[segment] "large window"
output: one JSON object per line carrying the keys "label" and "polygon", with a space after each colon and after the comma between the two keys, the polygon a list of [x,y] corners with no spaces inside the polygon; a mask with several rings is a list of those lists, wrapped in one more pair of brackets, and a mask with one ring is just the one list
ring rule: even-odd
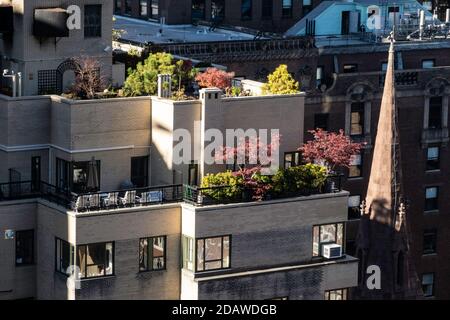
{"label": "large window", "polygon": [[262,18],[271,18],[273,14],[273,0],[262,0]]}
{"label": "large window", "polygon": [[192,21],[203,20],[205,19],[205,0],[192,0],[191,17]]}
{"label": "large window", "polygon": [[101,37],[102,35],[101,31],[102,23],[101,15],[102,9],[102,5],[85,5],[84,8],[85,12],[84,21],[84,35],[86,38],[95,37]]}
{"label": "large window", "polygon": [[225,16],[225,0],[212,0],[211,3],[211,16],[213,21],[222,21]]}
{"label": "large window", "polygon": [[139,242],[139,271],[147,271],[164,270],[166,267],[166,236],[160,236],[156,237],[141,238]]}
{"label": "large window", "polygon": [[432,254],[436,253],[437,233],[438,232],[434,229],[430,229],[432,230],[428,230],[424,231],[423,238],[423,254]]}
{"label": "large window", "polygon": [[320,256],[322,252],[322,246],[326,244],[335,243],[343,246],[344,232],[344,223],[332,223],[334,224],[317,225],[313,227],[313,256]]}
{"label": "large window", "polygon": [[70,163],[64,160],[57,158],[56,159],[56,187],[61,190],[65,191],[70,189]]}
{"label": "large window", "polygon": [[433,68],[435,65],[435,60],[433,59],[424,59],[426,60],[422,60],[422,68],[424,69]]}
{"label": "large window", "polygon": [[325,291],[324,299],[327,300],[347,300],[348,293],[348,289],[346,288],[342,289],[337,289],[333,290]]}
{"label": "large window", "polygon": [[29,265],[34,263],[34,230],[25,230],[21,231],[16,231],[15,235],[16,245],[16,265]]}
{"label": "large window", "polygon": [[67,275],[71,274],[69,267],[74,265],[74,246],[63,240],[56,238],[56,245],[55,252],[56,250],[55,263],[55,268],[57,272]]}
{"label": "large window", "polygon": [[196,258],[197,256],[196,267],[196,271],[204,271],[220,269],[229,268],[230,266],[230,246],[231,236],[218,236],[220,237],[203,238],[197,239]]}
{"label": "large window", "polygon": [[194,269],[194,256],[195,252],[194,243],[194,239],[190,237],[183,235],[182,239],[183,253],[183,268],[193,271]]}
{"label": "large window", "polygon": [[292,0],[282,0],[282,17],[292,17]]}
{"label": "large window", "polygon": [[188,169],[188,184],[192,186],[194,186],[198,185],[198,164],[192,163],[190,163]]}
{"label": "large window", "polygon": [[438,210],[438,201],[439,187],[427,187],[425,190],[425,211],[433,211]]}
{"label": "large window", "polygon": [[100,186],[100,161],[98,160],[96,161],[90,161],[74,162],[72,163],[73,171],[72,191],[76,193],[94,192],[99,190]]}
{"label": "large window", "polygon": [[424,273],[426,274],[422,274],[422,287],[423,293],[425,297],[432,297],[434,294],[434,273]]}
{"label": "large window", "polygon": [[110,242],[106,243],[99,243],[83,245],[77,245],[77,265],[80,269],[80,278],[91,278],[107,276],[114,274],[114,242]]}
{"label": "large window", "polygon": [[362,154],[357,154],[359,155],[353,155],[351,161],[351,163],[349,167],[349,178],[357,178],[362,177],[362,171],[363,167]]}
{"label": "large window", "polygon": [[139,13],[141,17],[147,17],[148,15],[148,4],[147,0],[140,0],[139,5]]}
{"label": "large window", "polygon": [[427,171],[434,170],[439,170],[440,166],[440,151],[439,147],[431,147],[427,148],[427,156],[426,169]]}
{"label": "large window", "polygon": [[299,166],[301,163],[301,157],[300,152],[296,151],[292,152],[286,152],[284,156],[284,168],[286,169],[292,167]]}
{"label": "large window", "polygon": [[252,0],[241,0],[241,18],[245,20],[248,20],[252,18]]}
{"label": "large window", "polygon": [[363,135],[364,131],[364,103],[352,103],[351,106],[351,120],[350,135],[354,136],[358,136]]}
{"label": "large window", "polygon": [[131,160],[131,181],[135,187],[141,188],[142,187],[146,187],[148,184],[148,162],[149,158],[148,156],[145,156],[141,157],[132,157]]}
{"label": "large window", "polygon": [[359,195],[353,195],[348,197],[348,219],[350,220],[354,219],[358,219],[361,217],[360,208],[361,200],[361,196]]}
{"label": "large window", "polygon": [[429,114],[428,127],[431,128],[441,128],[442,126],[442,97],[431,97],[429,100]]}

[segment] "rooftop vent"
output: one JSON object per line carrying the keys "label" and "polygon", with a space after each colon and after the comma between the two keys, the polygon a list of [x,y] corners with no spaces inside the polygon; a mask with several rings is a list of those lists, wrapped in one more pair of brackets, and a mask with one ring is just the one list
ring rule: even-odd
{"label": "rooftop vent", "polygon": [[69,15],[65,9],[59,8],[48,8],[44,9],[35,9],[34,16],[33,35],[40,38],[57,37],[69,37],[69,31],[67,27],[67,22]]}
{"label": "rooftop vent", "polygon": [[4,5],[0,5],[0,33],[9,33],[13,32],[13,8],[12,6]]}

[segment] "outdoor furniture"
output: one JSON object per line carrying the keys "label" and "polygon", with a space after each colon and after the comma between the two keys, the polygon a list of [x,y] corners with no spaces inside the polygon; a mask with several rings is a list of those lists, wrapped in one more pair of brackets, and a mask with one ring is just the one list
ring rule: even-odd
{"label": "outdoor furniture", "polygon": [[106,197],[103,199],[103,203],[105,207],[113,207],[117,205],[118,197],[118,193],[116,192],[110,192],[112,193],[108,193]]}
{"label": "outdoor furniture", "polygon": [[98,194],[94,194],[87,197],[89,197],[89,208],[92,209],[98,209],[100,206],[100,198]]}
{"label": "outdoor furniture", "polygon": [[136,203],[136,190],[131,190],[133,191],[126,191],[126,192],[123,198],[119,197],[119,202],[124,206],[130,206]]}
{"label": "outdoor furniture", "polygon": [[79,211],[85,209],[86,209],[86,205],[85,198],[84,196],[78,196],[76,200],[75,204],[74,204],[72,209],[75,211]]}
{"label": "outdoor furniture", "polygon": [[138,201],[141,205],[151,203],[161,203],[163,200],[163,195],[162,191],[150,191],[146,192],[142,192],[141,196]]}

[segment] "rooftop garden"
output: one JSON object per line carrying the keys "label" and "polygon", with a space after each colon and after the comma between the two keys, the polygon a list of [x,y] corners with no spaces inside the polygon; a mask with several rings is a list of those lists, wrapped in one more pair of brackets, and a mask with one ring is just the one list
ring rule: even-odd
{"label": "rooftop garden", "polygon": [[[170,81],[164,85],[170,86],[171,95],[169,98],[173,100],[190,100],[198,98],[199,89],[215,87],[221,89],[226,97],[248,96],[253,94],[250,90],[244,90],[239,82],[233,81],[235,74],[199,63],[195,67],[191,60],[177,60],[170,54],[162,52],[156,53],[150,53],[146,59],[142,59],[139,52],[131,50],[126,55],[135,62],[126,64],[128,67],[126,80],[121,88],[108,87],[109,80],[101,73],[102,68],[98,61],[89,57],[79,57],[72,60],[76,67],[74,84],[62,96],[73,99],[89,99],[144,96],[156,95],[158,91],[158,74],[170,75]],[[262,89],[262,94],[266,95],[273,94],[291,94],[299,92],[299,84],[289,72],[286,65],[280,65],[274,72],[267,77],[267,82]]]}
{"label": "rooftop garden", "polygon": [[[246,155],[244,163],[238,165],[238,170],[209,174],[203,177],[200,187],[185,186],[185,197],[191,202],[198,205],[252,201],[257,201],[325,193],[330,193],[340,191],[340,178],[342,174],[342,169],[351,165],[353,157],[359,153],[364,144],[352,142],[349,137],[345,136],[342,130],[338,133],[328,132],[319,129],[312,131],[313,139],[298,149],[302,156],[302,161],[298,165],[279,169],[271,174],[263,174],[262,165],[247,165],[248,159],[252,157],[248,142],[239,144],[240,147],[225,150],[216,157],[226,160],[232,159],[236,162],[236,154],[244,151]],[[267,145],[257,142],[257,146],[254,150],[265,148],[267,153],[271,158],[271,152],[278,142]]]}

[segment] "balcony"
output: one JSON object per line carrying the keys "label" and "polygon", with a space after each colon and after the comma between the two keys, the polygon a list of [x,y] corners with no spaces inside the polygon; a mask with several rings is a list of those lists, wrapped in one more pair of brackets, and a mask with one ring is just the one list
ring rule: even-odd
{"label": "balcony", "polygon": [[[203,188],[195,186],[184,185],[183,196],[185,202],[195,206],[203,206],[223,204],[234,203],[253,202],[258,201],[254,199],[258,196],[257,189],[244,188],[239,186],[222,186]],[[294,192],[277,194],[270,192],[261,200],[271,200],[289,198],[307,196],[319,194],[336,193],[342,191],[341,186],[342,175],[337,176],[330,176],[328,177],[324,186],[320,188],[309,188]]]}
{"label": "balcony", "polygon": [[438,143],[446,144],[450,139],[449,138],[449,133],[448,128],[428,128],[423,130],[422,135],[422,146],[425,146],[429,144]]}

